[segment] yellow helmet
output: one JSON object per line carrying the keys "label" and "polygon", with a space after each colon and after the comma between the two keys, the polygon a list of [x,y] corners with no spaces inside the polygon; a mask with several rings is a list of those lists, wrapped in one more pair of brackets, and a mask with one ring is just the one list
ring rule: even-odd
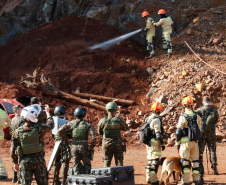
{"label": "yellow helmet", "polygon": [[155,102],[152,106],[151,109],[154,111],[162,112],[163,111],[163,107],[162,106],[159,102]]}
{"label": "yellow helmet", "polygon": [[182,102],[183,105],[193,105],[194,104],[194,100],[189,96],[188,96],[184,98]]}

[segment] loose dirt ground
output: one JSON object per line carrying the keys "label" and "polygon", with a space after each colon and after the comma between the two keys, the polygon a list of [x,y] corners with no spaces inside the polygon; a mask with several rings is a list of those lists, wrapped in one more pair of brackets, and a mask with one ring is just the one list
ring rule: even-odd
{"label": "loose dirt ground", "polygon": [[[145,167],[147,162],[146,155],[146,148],[143,146],[136,146],[136,148],[132,147],[128,147],[127,152],[124,156],[124,165],[133,165],[135,169],[135,184],[146,184],[145,181]],[[226,184],[226,175],[225,168],[226,164],[225,155],[225,146],[219,146],[217,149],[217,153],[218,161],[220,161],[218,165],[219,175],[211,175],[212,171],[209,164],[210,175],[205,174],[204,178],[207,184]],[[13,177],[11,158],[10,160],[9,152],[9,148],[5,148],[1,149],[0,154],[3,159],[7,169],[8,173],[8,180],[2,181],[0,184],[14,185],[11,183],[12,175]],[[95,149],[94,160],[92,163],[92,167],[94,168],[98,168],[103,166],[102,157],[102,151],[101,147],[99,147]],[[177,156],[177,153],[176,148],[166,148],[166,150],[162,152],[162,156],[164,157],[171,156]],[[52,150],[48,150],[46,153],[46,157],[47,165],[51,154]],[[204,154],[204,161],[205,171],[207,172],[206,158],[206,154]],[[52,184],[52,173],[51,171],[50,176],[49,184]],[[159,169],[158,175],[160,178],[161,167]],[[170,181],[172,185],[173,179],[171,177]],[[33,181],[32,185],[36,185],[35,181]]]}

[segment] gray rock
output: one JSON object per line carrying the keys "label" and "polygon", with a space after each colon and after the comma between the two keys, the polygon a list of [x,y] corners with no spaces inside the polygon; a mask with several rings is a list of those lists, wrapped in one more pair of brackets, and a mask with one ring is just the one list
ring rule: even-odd
{"label": "gray rock", "polygon": [[143,116],[144,114],[144,112],[143,111],[139,111],[138,114],[139,116]]}

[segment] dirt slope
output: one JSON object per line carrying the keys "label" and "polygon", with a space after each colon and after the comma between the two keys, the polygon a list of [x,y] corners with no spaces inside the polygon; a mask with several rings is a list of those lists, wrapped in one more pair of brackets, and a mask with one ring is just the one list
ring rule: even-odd
{"label": "dirt slope", "polygon": [[[25,88],[19,84],[20,78],[28,73],[31,74],[37,67],[41,67],[42,72],[46,77],[51,79],[52,83],[60,89],[70,93],[79,88],[83,92],[135,100],[137,105],[124,109],[120,112],[122,117],[130,122],[132,137],[130,133],[125,133],[125,139],[131,142],[130,144],[138,143],[139,126],[144,122],[144,118],[150,113],[150,109],[151,103],[161,96],[160,100],[166,104],[166,108],[172,106],[171,111],[164,115],[164,125],[175,126],[179,116],[182,111],[181,102],[182,98],[187,95],[191,95],[197,99],[197,103],[196,107],[200,106],[202,96],[209,95],[213,100],[214,105],[219,109],[220,117],[220,121],[217,126],[219,131],[223,132],[225,129],[225,119],[226,111],[224,107],[225,93],[224,94],[225,82],[225,75],[219,73],[200,62],[188,49],[181,38],[174,34],[172,42],[173,44],[174,55],[169,59],[165,56],[165,52],[160,49],[161,45],[157,46],[156,57],[150,60],[146,60],[142,51],[145,47],[131,40],[124,41],[108,50],[95,50],[95,52],[88,51],[84,52],[89,46],[111,39],[122,34],[114,28],[96,20],[72,16],[59,21],[56,21],[31,30],[28,33],[19,35],[7,44],[0,47],[1,62],[0,75],[1,82],[0,97],[5,98],[19,97],[27,95],[40,96],[44,103],[49,103],[53,109],[57,104],[63,104],[68,108],[67,115],[71,120],[74,108],[78,105],[43,95],[39,92]],[[193,19],[187,27],[180,30],[180,32],[194,50],[210,64],[226,72],[225,57],[225,19],[226,7],[213,8]],[[96,126],[100,118],[104,116],[105,112],[88,109],[88,114],[87,118]],[[146,97],[147,92],[154,87],[154,95],[150,97]],[[153,75],[146,73],[149,66],[153,71]],[[200,92],[196,87],[197,84],[202,84]],[[172,131],[166,129],[168,138]]]}

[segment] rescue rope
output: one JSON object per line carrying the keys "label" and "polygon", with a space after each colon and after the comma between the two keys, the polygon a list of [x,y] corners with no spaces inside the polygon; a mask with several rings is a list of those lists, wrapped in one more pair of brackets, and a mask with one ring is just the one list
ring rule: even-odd
{"label": "rescue rope", "polygon": [[177,33],[179,36],[184,42],[187,46],[197,58],[198,58],[204,63],[210,67],[221,73],[226,75],[226,73],[209,64],[206,62],[200,57],[198,55],[190,46],[187,42],[182,36],[180,33]]}

